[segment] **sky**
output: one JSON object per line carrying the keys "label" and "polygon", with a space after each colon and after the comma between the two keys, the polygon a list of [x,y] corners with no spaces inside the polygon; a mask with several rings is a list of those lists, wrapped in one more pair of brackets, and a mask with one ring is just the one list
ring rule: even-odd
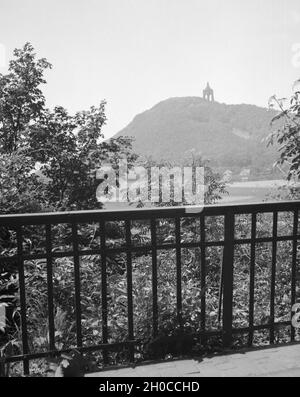
{"label": "sky", "polygon": [[0,73],[5,73],[14,48],[20,48],[28,41],[33,45],[38,56],[47,58],[53,65],[53,69],[46,73],[47,85],[43,88],[49,108],[61,104],[72,113],[100,103],[104,98],[107,102],[106,112],[108,120],[104,130],[106,138],[121,130],[139,113],[170,97],[201,96],[208,80],[214,90],[216,101],[230,103],[247,103],[267,107],[269,97],[276,94],[280,97],[291,96],[293,82],[300,77],[300,0],[95,0],[0,0]]}

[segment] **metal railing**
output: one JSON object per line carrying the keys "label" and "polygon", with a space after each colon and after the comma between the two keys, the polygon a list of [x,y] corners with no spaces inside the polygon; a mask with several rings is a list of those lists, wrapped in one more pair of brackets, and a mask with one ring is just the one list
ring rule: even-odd
{"label": "metal railing", "polygon": [[[248,337],[248,345],[252,345],[254,331],[264,329],[269,331],[270,344],[274,343],[274,330],[277,325],[290,326],[290,321],[276,323],[274,310],[277,243],[281,241],[290,241],[292,245],[290,290],[291,294],[291,308],[296,300],[297,247],[300,236],[298,225],[300,202],[279,202],[244,205],[208,206],[198,210],[187,207],[174,207],[151,209],[136,209],[109,211],[104,210],[72,212],[14,215],[0,215],[0,227],[6,227],[16,231],[17,249],[16,255],[12,257],[0,256],[0,265],[12,261],[16,261],[19,275],[19,283],[22,341],[22,354],[5,358],[7,362],[23,361],[25,375],[29,373],[29,362],[34,359],[62,354],[55,348],[55,335],[53,289],[53,259],[60,257],[73,257],[74,275],[76,326],[76,349],[82,352],[97,351],[108,352],[117,345],[126,346],[130,352],[130,360],[134,361],[134,348],[135,344],[133,302],[134,295],[132,277],[132,254],[138,252],[146,252],[151,256],[152,266],[152,336],[157,337],[159,328],[158,301],[158,268],[157,259],[159,250],[174,249],[176,256],[176,312],[179,326],[184,326],[182,315],[182,264],[181,251],[185,248],[199,248],[201,257],[200,263],[201,271],[201,289],[206,290],[206,251],[208,247],[223,247],[223,261],[222,284],[223,293],[222,306],[222,325],[220,330],[212,331],[206,328],[206,293],[202,294],[199,303],[201,311],[199,336],[219,335],[222,339],[224,347],[230,347],[235,333],[246,333]],[[31,352],[28,343],[27,312],[24,261],[44,258],[46,260],[47,274],[49,346],[48,351]],[[92,346],[84,346],[82,334],[80,259],[84,255],[98,255],[101,259],[101,305],[102,343]],[[124,341],[114,344],[109,344],[108,319],[108,304],[107,255],[118,252],[126,255],[127,304],[128,336]],[[248,244],[250,248],[250,256],[248,326],[243,328],[233,328],[233,299],[234,253],[235,245]],[[270,310],[268,324],[254,325],[254,302],[256,247],[257,243],[270,243],[272,247]],[[24,228],[35,225],[44,225],[46,232],[46,253],[30,254],[24,252],[23,241]],[[78,241],[78,224],[91,222],[99,224],[100,242],[99,247],[81,251]],[[54,251],[51,230],[57,224],[71,224],[72,242],[72,250],[64,252]],[[131,223],[136,220],[149,220],[151,232],[151,242],[149,246],[134,246],[131,237]],[[121,247],[109,247],[106,243],[106,222],[123,221],[125,226],[125,245]],[[199,219],[199,242],[184,242],[181,238],[181,220],[187,217]],[[175,226],[175,242],[161,244],[157,239],[157,219],[173,219]],[[206,217],[224,217],[224,237],[218,241],[208,241],[205,227]],[[270,213],[273,219],[272,236],[257,237],[257,215],[261,213]],[[247,238],[237,238],[235,233],[236,217],[247,214],[250,218],[251,229]],[[278,216],[279,212],[289,212],[292,216],[292,233],[288,235],[278,235]],[[295,339],[295,333],[292,329],[290,337],[291,342]]]}

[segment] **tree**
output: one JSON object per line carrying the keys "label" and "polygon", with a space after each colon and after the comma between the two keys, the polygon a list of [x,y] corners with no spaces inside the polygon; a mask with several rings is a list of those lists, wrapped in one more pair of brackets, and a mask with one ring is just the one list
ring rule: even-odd
{"label": "tree", "polygon": [[279,113],[273,118],[272,123],[273,127],[276,123],[277,128],[269,135],[267,141],[269,145],[273,145],[275,142],[279,144],[279,151],[280,155],[277,164],[280,165],[285,165],[288,167],[287,176],[288,181],[289,180],[293,179],[298,180],[300,176],[300,95],[299,86],[300,80],[297,80],[294,85],[295,91],[288,103],[288,107],[285,106],[286,100],[285,98],[281,99],[277,98],[275,95],[271,97],[269,103],[270,107],[279,109]]}
{"label": "tree", "polygon": [[65,108],[56,107],[53,112],[45,111],[40,121],[34,125],[30,127],[29,144],[31,156],[42,165],[40,170],[47,179],[48,200],[60,209],[73,208],[80,209],[93,208],[97,207],[96,192],[97,185],[96,172],[104,160],[114,164],[117,157],[126,156],[129,162],[133,162],[136,157],[131,151],[131,140],[127,138],[118,138],[102,142],[98,142],[103,137],[102,128],[106,120],[105,113],[105,104],[103,100],[98,107],[92,107],[87,111],[78,112],[74,116],[70,116]]}
{"label": "tree", "polygon": [[[20,148],[26,165],[26,172],[31,178],[27,189],[43,191],[43,197],[47,201],[42,204],[57,210],[95,208],[98,204],[96,198],[96,169],[101,166],[102,161],[116,162],[116,158],[121,155],[128,157],[128,163],[132,162],[136,157],[131,150],[131,139],[122,137],[104,142],[99,141],[104,138],[102,128],[106,121],[105,110],[105,101],[100,102],[100,106],[93,106],[88,110],[78,112],[71,116],[63,106],[57,106],[52,110],[45,108],[45,99],[40,86],[45,83],[44,72],[53,66],[45,59],[37,59],[31,44],[27,42],[23,48],[14,50],[14,58],[9,65],[9,74],[0,76],[0,154],[9,167],[2,172],[6,175],[1,184],[6,183],[9,175],[12,186],[19,186],[18,175],[10,171],[19,167],[20,163]],[[19,212],[15,207],[11,208],[8,202],[2,200],[2,212],[7,212],[7,208]],[[41,183],[41,179],[35,178],[37,162],[40,166],[39,173],[45,183]],[[20,209],[25,210],[20,200],[14,200],[14,204],[20,203]],[[24,195],[24,191],[19,193]]]}
{"label": "tree", "polygon": [[[185,158],[178,163],[170,161],[161,161],[158,163],[150,157],[140,161],[140,165],[144,167],[148,172],[149,179],[148,180],[148,188],[151,192],[151,175],[150,171],[151,167],[158,167],[161,173],[163,168],[170,170],[174,167],[180,167],[182,176],[184,172],[184,167],[190,167],[194,169],[200,167],[204,169],[204,204],[206,205],[213,204],[220,200],[223,195],[227,193],[226,188],[226,183],[221,179],[220,175],[211,168],[208,161],[203,159],[200,155],[193,150],[192,151],[187,152]],[[157,203],[158,206],[171,206],[190,205],[191,203],[185,199],[184,194],[182,202],[176,202],[172,197],[169,203],[161,202]],[[174,175],[171,175],[171,181],[170,185],[171,189],[171,194],[173,197],[174,189]],[[196,179],[194,173],[192,179],[193,189],[195,191]],[[139,202],[138,206],[142,207],[145,203]],[[195,203],[195,205],[200,205],[200,203]],[[162,184],[161,180],[159,184]],[[160,185],[160,191],[162,186]]]}
{"label": "tree", "polygon": [[43,183],[38,178],[32,171],[34,167],[34,161],[20,150],[11,154],[2,154],[0,161],[0,214],[16,213],[37,212],[41,211],[44,207],[46,200]]}
{"label": "tree", "polygon": [[28,126],[39,118],[44,109],[45,99],[39,85],[45,83],[44,76],[44,70],[51,68],[51,64],[44,58],[36,60],[34,49],[30,43],[26,43],[22,49],[15,49],[14,54],[15,59],[11,60],[9,64],[9,73],[5,75],[0,74],[0,153],[11,153],[19,148],[23,143],[26,138]]}

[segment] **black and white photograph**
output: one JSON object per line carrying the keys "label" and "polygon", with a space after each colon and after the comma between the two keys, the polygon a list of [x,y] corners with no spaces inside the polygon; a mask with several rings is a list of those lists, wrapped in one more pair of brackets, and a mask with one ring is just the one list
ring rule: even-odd
{"label": "black and white photograph", "polygon": [[94,378],[97,392],[117,392],[124,395],[134,395],[138,392],[201,392],[204,378],[292,378],[300,378],[300,4],[298,0],[0,0],[0,378],[44,378],[69,377]]}

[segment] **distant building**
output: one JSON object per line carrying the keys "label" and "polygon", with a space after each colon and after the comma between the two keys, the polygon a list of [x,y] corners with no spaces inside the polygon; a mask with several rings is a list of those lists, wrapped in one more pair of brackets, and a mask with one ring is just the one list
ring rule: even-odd
{"label": "distant building", "polygon": [[250,173],[251,173],[250,169],[243,169],[240,174],[241,180],[244,181],[248,181],[249,179]]}
{"label": "distant building", "polygon": [[226,183],[228,183],[232,181],[233,173],[231,170],[226,170],[223,175],[222,181]]}
{"label": "distant building", "polygon": [[203,99],[204,99],[210,102],[214,102],[214,92],[212,88],[210,86],[208,82],[207,81],[207,85],[206,87],[203,91]]}

